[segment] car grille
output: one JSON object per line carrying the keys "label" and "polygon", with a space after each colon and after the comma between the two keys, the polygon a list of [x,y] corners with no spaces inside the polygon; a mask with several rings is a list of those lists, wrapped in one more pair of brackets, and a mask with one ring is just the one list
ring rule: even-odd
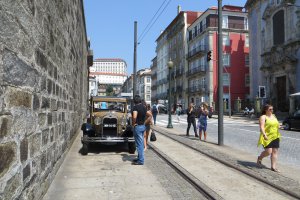
{"label": "car grille", "polygon": [[115,137],[117,136],[117,119],[115,118],[104,118],[103,121],[103,136],[108,137],[108,136]]}

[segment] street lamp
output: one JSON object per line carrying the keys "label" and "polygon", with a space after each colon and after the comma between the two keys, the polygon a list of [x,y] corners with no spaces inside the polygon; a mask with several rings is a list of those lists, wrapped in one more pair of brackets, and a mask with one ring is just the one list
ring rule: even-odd
{"label": "street lamp", "polygon": [[169,71],[169,85],[168,100],[168,123],[167,128],[173,128],[172,124],[171,111],[171,70],[174,64],[173,63],[171,60],[172,59],[170,59],[167,64]]}

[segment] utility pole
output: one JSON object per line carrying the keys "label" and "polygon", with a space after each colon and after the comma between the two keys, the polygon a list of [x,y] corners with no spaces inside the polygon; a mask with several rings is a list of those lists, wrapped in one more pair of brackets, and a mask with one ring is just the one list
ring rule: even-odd
{"label": "utility pole", "polygon": [[218,106],[219,110],[218,115],[218,145],[224,145],[223,130],[224,130],[223,125],[223,56],[222,49],[223,51],[222,40],[222,0],[218,0]]}
{"label": "utility pole", "polygon": [[137,65],[136,67],[137,61],[137,55],[136,57],[137,51],[137,21],[134,21],[134,64],[133,68],[134,66],[133,73],[133,98],[136,94],[136,77]]}

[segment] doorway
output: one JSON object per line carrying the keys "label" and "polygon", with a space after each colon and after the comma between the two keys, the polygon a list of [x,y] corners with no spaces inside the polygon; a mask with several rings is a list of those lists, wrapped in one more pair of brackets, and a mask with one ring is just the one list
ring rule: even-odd
{"label": "doorway", "polygon": [[277,77],[276,80],[277,96],[277,109],[280,111],[284,112],[288,111],[288,108],[286,98],[287,94],[286,93],[286,76],[280,76],[282,77]]}

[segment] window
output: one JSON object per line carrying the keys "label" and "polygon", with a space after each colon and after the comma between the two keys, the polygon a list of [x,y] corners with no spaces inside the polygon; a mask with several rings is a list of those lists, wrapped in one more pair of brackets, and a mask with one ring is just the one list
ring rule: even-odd
{"label": "window", "polygon": [[223,46],[230,46],[230,39],[229,34],[223,34]]}
{"label": "window", "polygon": [[151,81],[151,77],[149,76],[147,76],[147,83],[150,83]]}
{"label": "window", "polygon": [[146,92],[149,93],[151,92],[151,86],[147,86],[146,88]]}
{"label": "window", "polygon": [[228,28],[228,16],[223,16],[222,20],[223,18],[222,23],[222,28]]}
{"label": "window", "polygon": [[146,95],[146,101],[150,101],[151,99],[150,95]]}
{"label": "window", "polygon": [[223,65],[226,66],[230,66],[230,54],[223,54]]}
{"label": "window", "polygon": [[284,12],[283,10],[279,10],[273,17],[273,41],[274,45],[279,45],[284,43],[285,39],[285,33],[284,26],[285,28],[284,19]]}
{"label": "window", "polygon": [[223,86],[229,86],[230,85],[230,81],[229,83],[230,79],[229,74],[228,73],[224,73],[223,76]]}
{"label": "window", "polygon": [[249,54],[245,54],[245,66],[248,67],[249,67]]}
{"label": "window", "polygon": [[245,34],[245,47],[249,47],[249,35],[247,34]]}
{"label": "window", "polygon": [[250,78],[249,74],[246,74],[245,77],[245,86],[248,87],[250,86]]}

